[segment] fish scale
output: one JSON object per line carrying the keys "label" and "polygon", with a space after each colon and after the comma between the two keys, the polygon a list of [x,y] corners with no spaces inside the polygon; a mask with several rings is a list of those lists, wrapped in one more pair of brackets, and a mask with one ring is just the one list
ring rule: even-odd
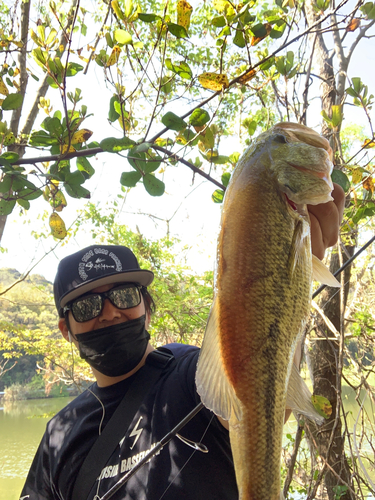
{"label": "fish scale", "polygon": [[331,200],[332,184],[330,180],[331,165],[328,142],[306,127],[294,124],[280,124],[258,138],[244,154],[236,166],[225,195],[218,244],[214,302],[209,317],[196,375],[197,389],[204,404],[222,418],[229,421],[229,432],[240,500],[280,500],[280,458],[288,385],[295,349],[309,313],[311,295],[313,260],[311,253],[309,222],[305,203],[318,203]]}

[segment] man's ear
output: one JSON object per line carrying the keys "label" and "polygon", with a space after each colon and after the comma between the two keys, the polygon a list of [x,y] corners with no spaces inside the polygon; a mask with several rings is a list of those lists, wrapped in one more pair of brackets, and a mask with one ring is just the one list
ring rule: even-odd
{"label": "man's ear", "polygon": [[69,331],[65,318],[60,318],[58,324],[58,326],[64,338],[69,342],[71,342]]}

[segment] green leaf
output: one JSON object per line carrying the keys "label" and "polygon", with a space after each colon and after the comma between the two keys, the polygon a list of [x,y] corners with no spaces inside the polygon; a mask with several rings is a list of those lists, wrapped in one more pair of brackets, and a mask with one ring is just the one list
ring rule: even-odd
{"label": "green leaf", "polygon": [[66,75],[67,77],[74,76],[79,72],[83,70],[83,66],[79,64],[71,62],[69,63],[68,64],[66,70]]}
{"label": "green leaf", "polygon": [[204,135],[202,132],[199,136],[199,139],[207,150],[213,148],[215,144],[215,138],[212,131],[210,127],[209,127],[205,130]]}
{"label": "green leaf", "polygon": [[119,104],[117,105],[120,106],[121,106],[119,99],[117,95],[115,95],[111,97],[110,102],[110,106],[109,110],[108,119],[111,123],[115,122],[121,115],[116,111],[115,107],[115,103]]}
{"label": "green leaf", "polygon": [[267,33],[266,27],[261,23],[258,24],[253,26],[252,25],[250,29],[254,36],[258,38],[261,38],[266,37]]}
{"label": "green leaf", "polygon": [[226,187],[228,186],[231,175],[229,172],[226,172],[222,174],[221,179],[222,184]]}
{"label": "green leaf", "polygon": [[159,167],[161,163],[162,159],[160,156],[156,155],[155,157],[152,157],[148,159],[146,164],[144,168],[144,172],[146,173],[150,173],[156,171]]}
{"label": "green leaf", "polygon": [[340,170],[336,169],[334,169],[331,174],[331,178],[334,183],[338,184],[342,187],[345,192],[348,192],[350,188],[350,181],[345,173]]}
{"label": "green leaf", "polygon": [[56,137],[60,137],[61,136],[63,132],[63,128],[61,124],[59,119],[55,117],[46,117],[42,124],[42,127],[46,130],[52,135]]}
{"label": "green leaf", "polygon": [[215,203],[222,203],[223,201],[224,195],[224,191],[220,189],[216,189],[212,195],[212,199],[214,202]]}
{"label": "green leaf", "polygon": [[215,157],[214,157],[211,159],[212,163],[217,164],[225,164],[229,162],[229,156],[219,155]]}
{"label": "green leaf", "polygon": [[209,122],[210,118],[210,117],[209,113],[205,110],[201,108],[196,108],[190,116],[189,119],[189,123],[193,126],[199,127],[204,125]]}
{"label": "green leaf", "polygon": [[6,167],[4,168],[7,170],[13,170],[13,168],[11,164],[8,159],[7,159],[2,156],[0,158],[0,166]]}
{"label": "green leaf", "polygon": [[19,155],[17,153],[10,151],[6,151],[8,152],[3,153],[0,158],[2,158],[6,160],[11,163],[17,163],[15,162],[19,159]]}
{"label": "green leaf", "polygon": [[275,25],[271,31],[270,32],[270,38],[275,39],[281,38],[283,35],[286,27],[286,23],[284,23],[279,26]]}
{"label": "green leaf", "polygon": [[124,137],[119,139],[117,138],[107,138],[103,140],[100,142],[100,146],[103,150],[104,151],[108,152],[115,153],[132,148],[135,144],[135,142],[127,137]]}
{"label": "green leaf", "polygon": [[8,216],[13,210],[14,207],[16,203],[16,200],[10,200],[0,199],[0,215]]}
{"label": "green leaf", "polygon": [[244,48],[246,45],[246,43],[243,32],[242,33],[241,28],[242,26],[240,22],[237,25],[237,27],[234,38],[233,39],[233,43],[240,48]]}
{"label": "green leaf", "polygon": [[88,159],[85,157],[78,157],[76,160],[76,164],[79,171],[81,171],[86,179],[92,177],[92,176],[95,172],[95,171]]}
{"label": "green leaf", "polygon": [[332,125],[335,127],[337,127],[342,123],[343,117],[342,105],[333,105],[332,108]]}
{"label": "green leaf", "polygon": [[168,128],[172,130],[179,131],[184,129],[187,125],[185,121],[181,118],[172,112],[167,112],[162,118],[162,123]]}
{"label": "green leaf", "polygon": [[28,200],[24,199],[17,199],[17,203],[23,208],[26,210],[29,210],[30,206],[30,202]]}
{"label": "green leaf", "polygon": [[68,173],[65,177],[65,184],[68,184],[72,186],[79,185],[83,184],[85,182],[85,178],[81,171],[78,170],[71,173]]}
{"label": "green leaf", "polygon": [[177,38],[187,38],[188,36],[186,29],[184,27],[174,23],[166,23],[168,27],[170,33],[176,37]]}
{"label": "green leaf", "polygon": [[58,145],[58,142],[56,138],[51,136],[46,132],[42,130],[32,133],[29,142],[29,144],[33,146],[45,146]]}
{"label": "green leaf", "polygon": [[143,180],[144,186],[147,192],[152,196],[159,196],[163,195],[165,190],[165,186],[164,182],[163,182],[150,173],[148,173],[144,175]]}
{"label": "green leaf", "polygon": [[120,181],[121,185],[128,187],[135,187],[138,181],[141,179],[142,175],[140,172],[134,171],[130,171],[132,172],[123,172],[121,175]]}
{"label": "green leaf", "polygon": [[214,27],[219,28],[223,27],[227,24],[226,23],[224,16],[217,16],[219,17],[214,17],[211,21],[211,23]]}
{"label": "green leaf", "polygon": [[138,18],[142,21],[148,23],[152,23],[162,18],[158,15],[146,13],[138,13]]}
{"label": "green leaf", "polygon": [[144,152],[137,152],[134,147],[128,154],[127,157],[129,163],[138,173],[140,170],[143,174],[145,172],[146,164],[147,164],[146,160],[146,156]]}
{"label": "green leaf", "polygon": [[64,182],[64,187],[68,195],[74,198],[83,198],[90,199],[90,191],[78,184],[76,185],[72,185],[65,183]]}
{"label": "green leaf", "polygon": [[10,190],[12,183],[12,176],[8,175],[3,177],[2,181],[0,181],[0,193],[8,193]]}
{"label": "green leaf", "polygon": [[187,79],[191,79],[192,77],[192,72],[188,64],[184,62],[177,63],[173,63],[170,58],[167,58],[165,62],[167,68],[171,71],[178,75],[182,78]]}
{"label": "green leaf", "polygon": [[114,36],[115,40],[120,44],[124,45],[132,42],[132,38],[131,34],[124,30],[120,29],[116,30],[115,29]]}
{"label": "green leaf", "polygon": [[18,192],[18,196],[23,199],[26,200],[33,200],[38,198],[43,195],[43,191],[39,189],[34,186],[34,189],[30,188],[28,188]]}
{"label": "green leaf", "polygon": [[12,93],[7,96],[4,100],[2,105],[2,109],[5,110],[13,110],[17,109],[22,105],[23,99],[23,95],[20,93]]}

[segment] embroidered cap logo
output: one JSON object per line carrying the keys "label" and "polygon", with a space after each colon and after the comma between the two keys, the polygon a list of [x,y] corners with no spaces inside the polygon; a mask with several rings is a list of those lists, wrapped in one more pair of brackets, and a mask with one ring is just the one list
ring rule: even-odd
{"label": "embroidered cap logo", "polygon": [[97,272],[110,269],[117,272],[122,272],[122,265],[119,259],[113,252],[103,248],[97,247],[86,252],[82,258],[78,266],[78,271],[80,278],[84,281],[91,279],[95,276]]}

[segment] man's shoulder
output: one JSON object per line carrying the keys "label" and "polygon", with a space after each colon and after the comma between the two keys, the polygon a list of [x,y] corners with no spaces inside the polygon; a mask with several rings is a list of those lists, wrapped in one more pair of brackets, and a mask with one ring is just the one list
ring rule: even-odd
{"label": "man's shoulder", "polygon": [[172,352],[172,353],[176,359],[183,357],[183,356],[196,354],[198,353],[200,349],[196,346],[191,345],[187,344],[175,343],[169,343],[162,347],[165,349],[167,349]]}

